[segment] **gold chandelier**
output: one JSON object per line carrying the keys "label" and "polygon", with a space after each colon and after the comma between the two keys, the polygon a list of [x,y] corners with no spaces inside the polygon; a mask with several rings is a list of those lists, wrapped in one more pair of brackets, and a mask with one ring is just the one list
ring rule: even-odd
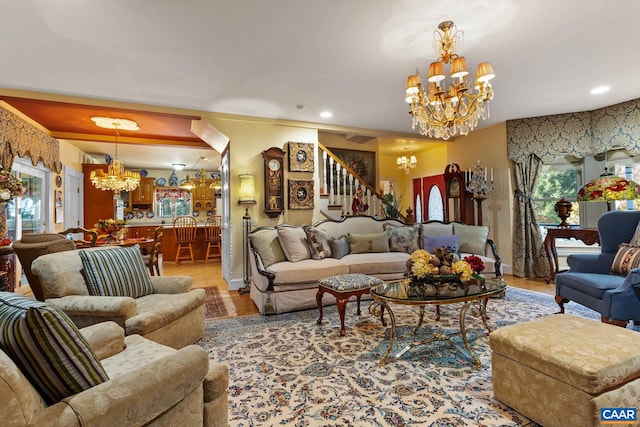
{"label": "gold chandelier", "polygon": [[[405,101],[410,104],[410,112],[413,116],[412,127],[419,126],[420,134],[446,140],[457,134],[466,135],[477,126],[479,119],[486,119],[489,115],[488,103],[494,97],[490,81],[495,77],[491,64],[487,62],[479,63],[473,88],[469,84],[468,72],[465,58],[456,53],[463,33],[457,29],[452,21],[446,21],[439,24],[438,30],[434,31],[434,46],[439,57],[437,61],[430,64],[427,80],[429,84],[428,93],[422,85],[419,72],[408,77],[405,92]],[[449,87],[445,85],[444,64],[451,64],[450,75],[452,81]]]}
{"label": "gold chandelier", "polygon": [[136,122],[129,120],[123,119],[100,117],[92,117],[91,119],[95,122],[97,126],[111,129],[115,129],[115,158],[109,163],[107,172],[100,168],[92,171],[90,177],[92,184],[97,188],[104,191],[110,190],[115,192],[126,191],[131,191],[137,188],[140,182],[140,173],[124,169],[124,165],[118,158],[118,129],[123,128],[130,130],[139,130]]}
{"label": "gold chandelier", "polygon": [[[206,172],[204,168],[200,168],[199,172],[200,178],[196,180],[198,181],[190,179],[190,175],[186,175],[186,180],[179,187],[191,190],[197,187],[204,187],[207,185],[206,180]],[[221,179],[219,174],[211,174],[212,182],[207,186],[211,189],[221,189]],[[191,169],[195,170],[196,165],[201,161],[207,161],[207,157],[201,156],[195,163]]]}

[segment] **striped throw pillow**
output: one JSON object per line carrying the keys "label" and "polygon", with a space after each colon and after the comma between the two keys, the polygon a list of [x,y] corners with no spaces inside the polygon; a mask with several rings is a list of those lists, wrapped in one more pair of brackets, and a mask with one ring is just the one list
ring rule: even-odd
{"label": "striped throw pillow", "polygon": [[84,274],[90,295],[99,296],[125,296],[136,298],[153,293],[153,288],[148,271],[144,264],[138,245],[128,247],[119,247],[94,250],[80,250],[79,254],[82,261]]}
{"label": "striped throw pillow", "polygon": [[640,267],[640,246],[636,246],[624,243],[620,245],[613,262],[610,270],[612,274],[626,276],[631,269]]}
{"label": "striped throw pillow", "polygon": [[54,404],[67,397],[95,386],[109,379],[100,361],[74,324],[65,313],[56,307],[21,295],[0,291],[0,346],[19,368],[48,404]]}

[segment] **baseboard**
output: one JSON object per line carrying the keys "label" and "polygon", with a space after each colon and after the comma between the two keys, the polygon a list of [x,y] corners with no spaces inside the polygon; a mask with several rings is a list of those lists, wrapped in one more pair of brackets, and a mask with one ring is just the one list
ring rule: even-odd
{"label": "baseboard", "polygon": [[501,266],[501,270],[503,274],[513,275],[512,265],[503,264]]}
{"label": "baseboard", "polygon": [[227,282],[228,284],[228,288],[230,291],[233,290],[238,290],[245,287],[245,284],[243,279],[231,279],[233,280]]}

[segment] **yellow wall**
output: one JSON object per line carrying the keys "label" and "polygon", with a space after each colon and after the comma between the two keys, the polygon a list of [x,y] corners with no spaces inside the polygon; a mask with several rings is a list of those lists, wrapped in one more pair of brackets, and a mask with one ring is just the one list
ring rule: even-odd
{"label": "yellow wall", "polygon": [[487,199],[483,203],[483,225],[490,226],[490,237],[495,241],[504,265],[512,266],[512,235],[513,223],[512,216],[513,196],[511,164],[507,158],[506,133],[506,122],[492,127],[474,131],[467,136],[459,138],[449,143],[447,154],[449,163],[457,163],[463,171],[473,167],[478,159],[483,166],[494,169],[494,190],[489,192]]}
{"label": "yellow wall", "polygon": [[[270,219],[263,213],[264,207],[264,168],[262,151],[274,146],[287,151],[288,141],[296,142],[317,143],[318,139],[317,130],[313,129],[264,123],[223,119],[205,115],[203,119],[207,120],[230,139],[230,217],[232,240],[232,279],[243,278],[242,263],[242,218],[245,212],[244,207],[238,204],[238,183],[240,174],[249,173],[254,175],[256,188],[256,204],[249,207],[249,213],[255,224],[253,228],[269,225],[274,226],[279,223],[302,224],[309,224],[313,222],[314,210],[289,210],[286,204],[284,214],[277,218]],[[288,194],[287,179],[314,179],[317,175],[317,168],[315,173],[293,172],[288,172],[287,152],[285,158],[285,175],[284,192]],[[314,189],[315,206],[317,206],[319,197],[317,184]]]}

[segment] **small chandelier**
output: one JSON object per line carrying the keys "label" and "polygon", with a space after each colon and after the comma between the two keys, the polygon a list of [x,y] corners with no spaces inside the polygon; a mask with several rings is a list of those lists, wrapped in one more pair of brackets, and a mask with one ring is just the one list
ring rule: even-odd
{"label": "small chandelier", "polygon": [[[190,190],[199,187],[203,187],[207,186],[206,179],[206,172],[204,168],[200,168],[199,173],[200,177],[195,180],[191,179],[190,175],[186,175],[186,179],[179,187]],[[216,176],[212,176],[212,182],[208,187],[212,189],[217,189],[221,188],[221,181],[219,175],[214,175]],[[201,156],[194,164],[191,170],[196,170],[195,168],[200,161],[207,161],[207,157]]]}
{"label": "small chandelier", "polygon": [[[405,101],[410,104],[410,112],[413,118],[412,127],[419,126],[420,134],[446,140],[457,134],[466,135],[477,126],[479,120],[489,118],[488,102],[494,97],[490,81],[495,77],[491,64],[487,62],[479,63],[472,89],[469,84],[468,73],[465,57],[459,56],[456,52],[461,42],[462,31],[458,31],[452,21],[446,21],[439,24],[438,30],[434,31],[434,46],[439,57],[437,61],[430,64],[428,75],[428,92],[422,85],[419,72],[408,77],[405,92]],[[451,64],[450,74],[452,81],[448,88],[444,82],[445,77],[443,64]]]}
{"label": "small chandelier", "polygon": [[107,173],[102,169],[98,169],[91,171],[90,179],[93,185],[100,190],[117,192],[124,191],[132,191],[138,187],[141,179],[139,172],[125,170],[123,164],[118,158],[118,129],[123,128],[130,130],[139,130],[136,122],[130,120],[102,117],[91,117],[92,121],[98,126],[104,128],[115,129],[115,158],[109,163]]}
{"label": "small chandelier", "polygon": [[403,155],[403,156],[398,157],[396,162],[398,169],[403,169],[405,173],[405,174],[409,174],[412,168],[413,170],[417,165],[417,160],[415,156],[416,155],[407,156]]}

